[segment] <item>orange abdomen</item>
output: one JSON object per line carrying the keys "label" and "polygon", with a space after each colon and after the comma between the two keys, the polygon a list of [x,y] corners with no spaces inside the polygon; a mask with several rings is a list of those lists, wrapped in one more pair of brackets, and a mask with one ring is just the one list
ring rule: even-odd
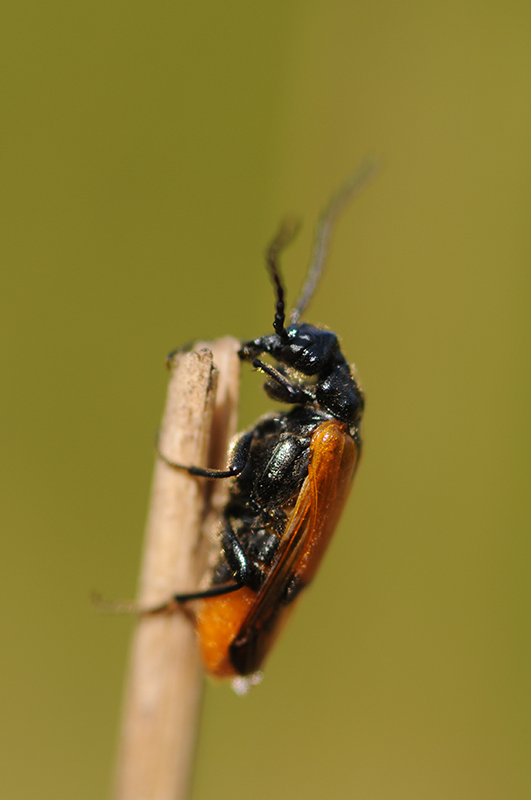
{"label": "orange abdomen", "polygon": [[219,678],[233,677],[237,674],[231,662],[229,655],[229,648],[240,630],[241,626],[256,598],[256,593],[247,587],[243,587],[237,591],[224,595],[205,599],[200,601],[196,619],[196,626],[200,641],[200,646],[205,669],[212,675]]}

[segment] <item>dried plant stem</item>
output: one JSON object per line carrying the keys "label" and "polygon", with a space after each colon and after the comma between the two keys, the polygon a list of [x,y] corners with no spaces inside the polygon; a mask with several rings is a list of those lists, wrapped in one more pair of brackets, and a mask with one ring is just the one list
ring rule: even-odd
{"label": "dried plant stem", "polygon": [[[188,794],[193,763],[203,681],[203,675],[194,628],[183,613],[141,618],[134,636],[125,703],[117,773],[116,800],[185,800]],[[165,602],[175,593],[196,589],[206,566],[213,523],[226,499],[227,481],[204,481],[172,469],[160,460],[156,462],[140,582],[139,607],[150,608]],[[168,458],[179,463],[223,467],[226,461],[227,441],[234,433],[239,375],[238,342],[228,337],[211,345],[198,345],[196,352],[179,353],[175,356],[160,436],[160,448]]]}

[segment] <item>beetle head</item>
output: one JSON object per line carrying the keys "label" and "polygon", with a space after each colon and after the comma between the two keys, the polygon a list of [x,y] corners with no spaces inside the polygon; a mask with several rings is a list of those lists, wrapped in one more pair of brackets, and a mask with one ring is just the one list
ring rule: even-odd
{"label": "beetle head", "polygon": [[280,345],[275,355],[278,361],[308,376],[316,375],[326,369],[338,348],[338,339],[334,333],[306,323],[300,323],[289,326],[285,331],[285,335],[280,337]]}

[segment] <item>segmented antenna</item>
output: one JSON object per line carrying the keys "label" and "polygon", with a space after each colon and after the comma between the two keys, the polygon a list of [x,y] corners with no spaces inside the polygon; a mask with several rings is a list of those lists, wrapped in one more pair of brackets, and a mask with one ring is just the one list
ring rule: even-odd
{"label": "segmented antenna", "polygon": [[315,233],[313,249],[307,276],[298,300],[291,313],[291,324],[297,323],[308,304],[313,294],[324,267],[328,251],[331,233],[336,219],[345,207],[375,174],[377,169],[377,163],[373,158],[365,160],[360,167],[352,174],[332,197],[319,220]]}
{"label": "segmented antenna", "polygon": [[278,266],[278,258],[283,249],[292,241],[299,229],[300,225],[300,221],[294,218],[286,218],[282,222],[276,235],[270,244],[266,252],[266,260],[276,291],[276,311],[273,326],[275,331],[283,340],[287,339],[287,335],[285,327],[285,316],[284,289]]}

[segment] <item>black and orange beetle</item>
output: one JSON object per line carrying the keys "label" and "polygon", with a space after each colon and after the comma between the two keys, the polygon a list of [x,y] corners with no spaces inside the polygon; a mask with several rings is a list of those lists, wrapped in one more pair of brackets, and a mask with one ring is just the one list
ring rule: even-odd
{"label": "black and orange beetle", "polygon": [[[277,294],[273,332],[242,344],[239,357],[267,376],[264,388],[271,399],[294,406],[289,410],[269,413],[235,440],[227,470],[212,470],[175,464],[159,454],[173,468],[186,470],[192,475],[232,481],[230,495],[221,520],[221,552],[208,590],[176,595],[172,600],[180,604],[198,600],[195,620],[206,670],[215,677],[247,676],[260,669],[290,607],[315,574],[343,510],[361,454],[360,424],[365,401],[353,370],[344,358],[335,332],[298,321],[313,294],[323,267],[332,226],[339,212],[373,172],[372,164],[366,164],[333,196],[317,228],[313,256],[302,293],[291,314],[290,325],[285,324],[284,291],[277,258],[294,234],[294,225],[284,224],[267,250],[267,265]],[[272,357],[275,367],[262,361],[263,354]]]}

